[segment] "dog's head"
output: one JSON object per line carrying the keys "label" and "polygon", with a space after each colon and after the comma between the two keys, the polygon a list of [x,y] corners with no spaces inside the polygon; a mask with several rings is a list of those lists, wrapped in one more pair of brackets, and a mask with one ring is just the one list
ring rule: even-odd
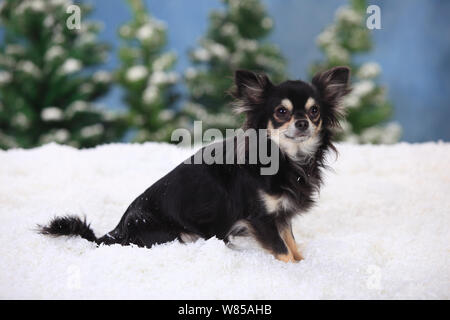
{"label": "dog's head", "polygon": [[235,89],[232,95],[237,99],[236,112],[245,113],[246,117],[244,129],[266,129],[270,138],[278,144],[282,152],[290,156],[295,157],[314,154],[320,146],[327,144],[331,145],[332,129],[340,125],[338,121],[343,112],[340,105],[341,99],[350,91],[349,87],[350,69],[346,67],[336,67],[317,74],[313,78],[311,83],[300,81],[286,81],[278,85],[274,85],[265,74],[257,74],[249,71],[239,70],[235,72]]}

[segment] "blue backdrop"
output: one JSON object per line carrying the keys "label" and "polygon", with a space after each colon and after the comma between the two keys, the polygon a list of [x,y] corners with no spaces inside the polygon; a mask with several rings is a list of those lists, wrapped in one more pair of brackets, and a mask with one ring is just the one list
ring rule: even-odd
{"label": "blue backdrop", "polygon": [[[389,1],[370,1],[381,8],[382,29],[373,31],[375,49],[370,55],[362,56],[360,60],[374,60],[380,64],[383,72],[379,81],[389,87],[388,93],[395,106],[394,118],[402,125],[404,131],[402,141],[419,142],[440,139],[450,141],[450,55],[450,1],[440,0],[427,1],[421,0],[411,0]],[[266,0],[265,3],[275,23],[275,28],[270,40],[278,44],[288,61],[289,74],[293,78],[306,78],[309,64],[314,60],[320,58],[320,53],[315,44],[315,39],[324,27],[331,23],[336,9],[347,2],[343,0],[302,1],[298,0]],[[180,73],[189,66],[187,50],[195,46],[199,37],[203,35],[208,25],[208,15],[211,9],[222,7],[219,0],[176,0],[154,1],[146,0],[152,15],[167,22],[169,39],[168,48],[177,52],[179,58],[177,68]],[[125,0],[99,0],[94,2],[96,8],[93,18],[103,21],[105,27],[101,35],[102,39],[112,44],[115,50],[118,46],[117,29],[121,24],[130,19],[130,13]],[[120,91],[116,87],[102,102],[112,108],[119,108],[123,106]],[[116,50],[111,55],[107,65],[109,69],[114,69],[118,62]]]}

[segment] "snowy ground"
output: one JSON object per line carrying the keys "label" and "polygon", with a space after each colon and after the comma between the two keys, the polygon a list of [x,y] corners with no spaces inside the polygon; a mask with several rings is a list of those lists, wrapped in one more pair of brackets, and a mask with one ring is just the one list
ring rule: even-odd
{"label": "snowy ground", "polygon": [[114,227],[131,201],[146,188],[188,156],[189,151],[163,144],[148,143],[143,145],[110,145],[83,151],[51,144],[30,151],[16,150],[0,153],[0,298],[30,298],[44,299],[63,298],[241,299],[389,298],[429,298],[450,299],[450,144],[432,143],[415,145],[401,144],[393,146],[339,146],[340,156],[333,165],[335,172],[329,173],[318,204],[310,213],[295,219],[294,233],[304,252],[305,260],[296,264],[286,264],[259,250],[233,251],[216,239],[202,240],[186,245],[175,242],[148,249],[116,246],[100,247],[79,238],[48,238],[35,234],[32,230],[36,223],[45,223],[53,216],[68,213],[86,215],[98,236]]}

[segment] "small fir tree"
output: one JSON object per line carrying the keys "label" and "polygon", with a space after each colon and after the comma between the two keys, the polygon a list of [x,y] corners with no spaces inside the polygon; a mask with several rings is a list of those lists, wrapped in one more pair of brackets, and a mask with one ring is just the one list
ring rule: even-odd
{"label": "small fir tree", "polygon": [[393,106],[386,98],[386,89],[375,82],[381,71],[380,66],[374,62],[358,63],[355,56],[370,52],[373,48],[370,30],[366,26],[366,14],[367,4],[365,0],[351,0],[349,6],[340,7],[335,14],[335,22],[324,30],[318,37],[317,43],[324,55],[323,61],[314,63],[311,69],[312,75],[319,70],[327,69],[334,66],[343,65],[351,66],[352,72],[352,92],[344,99],[343,103],[347,111],[346,121],[342,123],[343,130],[339,132],[338,136],[341,140],[359,143],[396,143],[401,135],[401,128],[396,122],[386,123],[393,113]]}
{"label": "small fir tree", "polygon": [[166,24],[150,16],[142,0],[128,0],[132,11],[132,20],[121,27],[119,33],[124,45],[120,48],[119,55],[121,64],[118,74],[118,80],[125,93],[125,101],[129,109],[129,121],[131,128],[136,131],[134,141],[145,141],[149,140],[168,141],[177,120],[174,104],[178,96],[175,90],[175,86],[179,78],[178,74],[172,70],[177,58],[173,52],[165,52],[164,48],[166,44]]}
{"label": "small fir tree", "polygon": [[210,16],[210,24],[206,36],[201,39],[198,47],[190,52],[190,56],[193,67],[186,69],[185,78],[189,93],[190,102],[184,107],[183,112],[190,115],[193,119],[203,121],[203,128],[216,128],[224,130],[226,128],[235,128],[240,125],[240,119],[233,115],[229,106],[230,100],[226,93],[233,84],[233,71],[239,69],[247,69],[268,74],[274,82],[282,81],[285,77],[285,62],[277,47],[265,40],[273,28],[273,21],[268,15],[260,0],[222,0],[225,9],[213,11]]}
{"label": "small fir tree", "polygon": [[108,47],[96,39],[100,26],[96,23],[84,20],[91,10],[88,6],[78,4],[81,9],[81,28],[70,30],[65,23],[70,15],[66,10],[73,2],[66,0],[5,0],[0,5],[0,23],[4,31],[4,38],[0,46],[0,148],[21,147],[31,147],[53,141],[80,147],[90,147],[95,145],[120,139],[124,130],[124,123],[114,114],[100,109],[92,103],[108,91],[111,80],[110,73],[103,71],[92,71],[107,58]]}

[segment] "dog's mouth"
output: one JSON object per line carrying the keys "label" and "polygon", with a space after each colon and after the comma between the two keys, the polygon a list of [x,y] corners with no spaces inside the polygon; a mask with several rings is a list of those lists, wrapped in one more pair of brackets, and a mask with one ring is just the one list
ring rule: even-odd
{"label": "dog's mouth", "polygon": [[287,138],[294,141],[298,142],[302,142],[310,138],[310,135],[304,133],[293,136],[292,136],[287,133],[282,134]]}

